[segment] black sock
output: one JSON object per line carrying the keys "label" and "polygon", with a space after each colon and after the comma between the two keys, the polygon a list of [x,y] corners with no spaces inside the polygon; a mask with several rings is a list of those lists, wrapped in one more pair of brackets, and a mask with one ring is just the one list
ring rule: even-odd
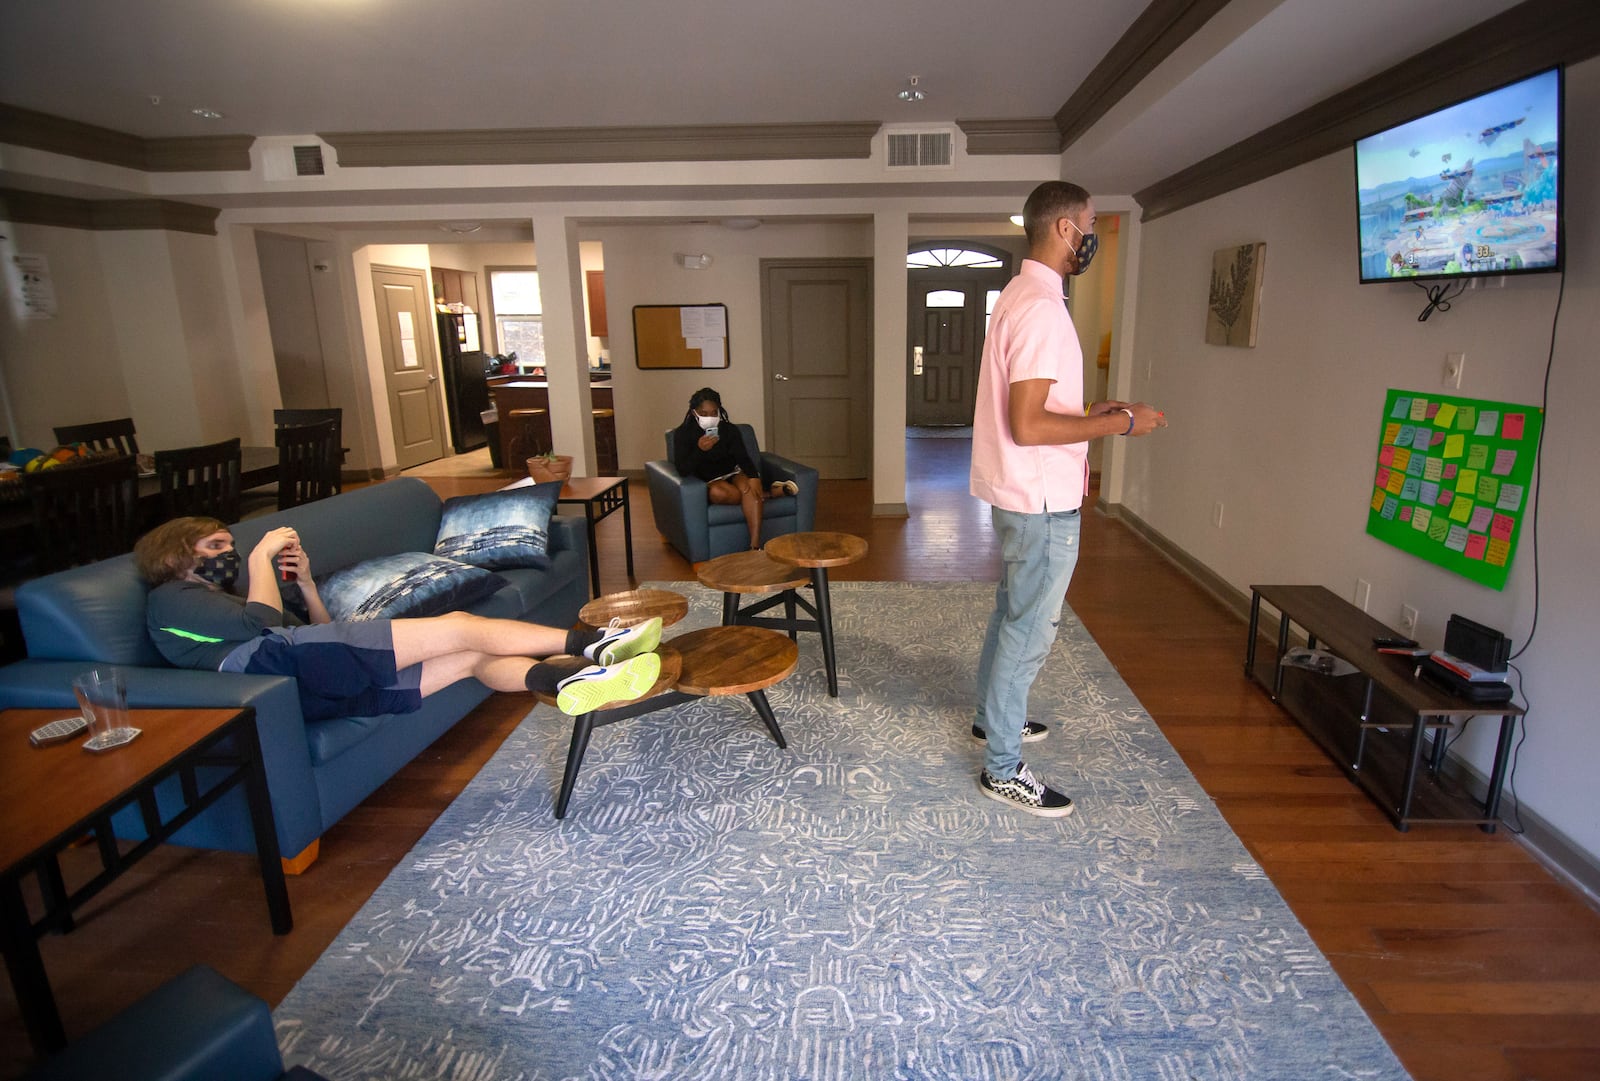
{"label": "black sock", "polygon": [[564,652],[569,655],[576,656],[583,656],[584,649],[598,641],[603,635],[603,631],[582,625],[578,625],[568,631]]}
{"label": "black sock", "polygon": [[588,662],[580,658],[563,657],[552,660],[535,662],[525,675],[525,685],[530,692],[553,695],[557,692],[560,681],[572,675],[588,666]]}

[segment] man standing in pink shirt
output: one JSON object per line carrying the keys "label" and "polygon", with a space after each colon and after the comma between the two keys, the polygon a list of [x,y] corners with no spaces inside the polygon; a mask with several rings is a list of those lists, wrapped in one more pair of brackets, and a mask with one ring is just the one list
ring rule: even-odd
{"label": "man standing in pink shirt", "polygon": [[995,304],[982,354],[974,422],[970,492],[991,504],[993,524],[1001,543],[1003,567],[979,662],[978,697],[973,737],[987,741],[979,788],[987,796],[1036,816],[1061,817],[1072,813],[1072,801],[1037,778],[1021,760],[1021,744],[1046,738],[1046,726],[1027,720],[1028,694],[1054,642],[1065,596],[1077,559],[1081,504],[1087,489],[1087,441],[1108,436],[1142,436],[1168,424],[1164,415],[1147,404],[1104,401],[1084,407],[1081,348],[1065,303],[1064,278],[1085,272],[1096,250],[1095,213],[1090,194],[1078,185],[1053,180],[1036,187],[1024,206],[1024,227],[1031,253]]}

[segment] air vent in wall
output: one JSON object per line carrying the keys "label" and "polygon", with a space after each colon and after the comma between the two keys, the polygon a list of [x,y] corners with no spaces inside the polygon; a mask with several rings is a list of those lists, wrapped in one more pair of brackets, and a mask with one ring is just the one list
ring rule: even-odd
{"label": "air vent in wall", "polygon": [[295,167],[295,175],[300,176],[322,176],[325,172],[321,145],[297,145],[293,148]]}
{"label": "air vent in wall", "polygon": [[949,130],[933,132],[890,132],[887,137],[887,160],[889,168],[909,168],[947,166],[953,163],[953,135]]}

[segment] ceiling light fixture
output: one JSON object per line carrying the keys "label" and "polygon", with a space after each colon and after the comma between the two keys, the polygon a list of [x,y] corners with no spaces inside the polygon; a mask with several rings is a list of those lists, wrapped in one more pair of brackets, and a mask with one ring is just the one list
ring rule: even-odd
{"label": "ceiling light fixture", "polygon": [[721,218],[721,225],[725,228],[738,231],[752,230],[758,228],[762,223],[760,218],[744,216]]}
{"label": "ceiling light fixture", "polygon": [[919,76],[912,75],[907,78],[906,84],[896,95],[902,102],[913,103],[923,101],[928,95],[919,87]]}
{"label": "ceiling light fixture", "polygon": [[459,235],[464,235],[474,233],[480,230],[482,226],[481,222],[460,221],[441,224],[439,228],[444,231]]}
{"label": "ceiling light fixture", "polygon": [[203,119],[214,120],[223,118],[224,114],[218,111],[204,107],[198,107],[190,110],[192,114]]}
{"label": "ceiling light fixture", "polygon": [[1009,219],[1010,223],[1015,226],[1020,228],[1024,226],[1024,219],[1022,214],[1012,214]]}

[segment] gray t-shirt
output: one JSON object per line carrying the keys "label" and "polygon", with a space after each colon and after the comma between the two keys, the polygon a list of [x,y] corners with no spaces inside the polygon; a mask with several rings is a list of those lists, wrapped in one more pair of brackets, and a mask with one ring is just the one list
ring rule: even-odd
{"label": "gray t-shirt", "polygon": [[305,625],[296,614],[242,598],[193,580],[174,580],[152,589],[147,600],[147,631],[160,654],[175,667],[216,671],[235,649],[273,627]]}

